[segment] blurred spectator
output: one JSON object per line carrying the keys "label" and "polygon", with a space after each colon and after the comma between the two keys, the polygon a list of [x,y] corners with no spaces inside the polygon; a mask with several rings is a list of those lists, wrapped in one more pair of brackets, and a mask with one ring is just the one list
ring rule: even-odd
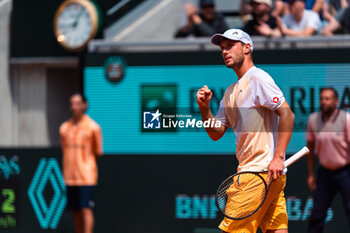
{"label": "blurred spectator", "polygon": [[252,19],[252,7],[250,3],[250,0],[241,0],[240,9],[240,15],[243,22],[243,23],[247,23],[248,21]]}
{"label": "blurred spectator", "polygon": [[313,12],[321,13],[322,8],[323,10],[324,0],[305,0],[305,9],[315,11]]}
{"label": "blurred spectator", "polygon": [[323,7],[323,15],[322,13],[323,18],[327,21],[331,21],[336,14],[343,9],[347,9],[345,8],[349,7],[349,0],[325,0]]}
{"label": "blurred spectator", "polygon": [[[288,13],[289,13],[288,4],[284,1],[289,1],[287,0],[272,0],[270,5],[272,12],[270,13],[274,16],[282,16]],[[252,19],[252,7],[251,2],[253,1],[247,0],[241,0],[240,10],[240,14],[243,22],[246,23],[250,20]]]}
{"label": "blurred spectator", "polygon": [[273,15],[277,17],[279,16],[281,17],[288,13],[289,13],[288,5],[285,1],[281,0],[275,0],[274,3],[274,8],[272,12],[272,16]]}
{"label": "blurred spectator", "polygon": [[227,25],[222,15],[216,12],[215,8],[215,4],[214,0],[200,0],[200,11],[198,14],[196,7],[188,2],[185,6],[185,10],[187,15],[187,24],[176,32],[175,37],[179,38],[182,37],[186,37],[192,35],[196,37],[201,37],[210,36],[216,33],[222,33],[228,29]]}
{"label": "blurred spectator", "polygon": [[253,19],[247,22],[248,23],[244,26],[243,31],[247,32],[249,35],[254,36],[263,36],[280,37],[281,33],[278,27],[277,26],[276,19],[275,17],[271,15],[272,0],[252,0],[251,4],[252,6],[252,11]]}
{"label": "blurred spectator", "polygon": [[345,33],[350,33],[350,7],[340,10],[336,16],[331,18],[329,22],[325,27],[322,32],[322,34],[326,36],[330,36],[338,32]]}
{"label": "blurred spectator", "polygon": [[[333,199],[338,191],[342,194],[348,222],[350,223],[350,114],[343,110],[337,108],[339,102],[338,95],[335,89],[331,88],[325,88],[321,91],[320,98],[320,106],[321,112],[312,113],[309,117],[306,136],[307,140],[307,145],[311,153],[307,156],[308,164],[308,179],[307,181],[309,188],[313,193],[314,206],[313,207],[309,224],[309,233],[319,233],[323,232],[327,211],[331,204]],[[315,151],[317,153],[320,164],[318,171],[317,180],[315,179],[314,168],[314,163]],[[344,228],[344,232],[349,232]]]}
{"label": "blurred spectator", "polygon": [[[281,16],[281,17],[289,13],[290,13],[289,8],[288,0],[275,0],[275,5],[274,9],[272,13],[275,16]],[[326,0],[305,0],[305,9],[307,10],[311,10],[321,15],[324,5],[324,1]],[[338,0],[333,0],[336,1],[340,1]],[[325,1],[329,1],[331,0],[327,0]]]}
{"label": "blurred spectator", "polygon": [[289,7],[290,13],[283,16],[282,21],[278,19],[277,23],[282,33],[287,36],[311,36],[318,33],[321,28],[321,21],[319,15],[315,12],[311,10],[305,10],[305,0],[289,0]]}

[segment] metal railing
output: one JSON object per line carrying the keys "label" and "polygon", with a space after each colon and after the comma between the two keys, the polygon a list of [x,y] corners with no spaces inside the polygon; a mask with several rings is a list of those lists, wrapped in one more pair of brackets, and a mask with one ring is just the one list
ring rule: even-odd
{"label": "metal railing", "polygon": [[[185,51],[208,51],[217,49],[218,48],[211,44],[209,38],[189,38],[185,39],[176,39],[165,41],[158,41],[122,42],[115,42],[103,40],[94,40],[89,43],[89,52],[118,52],[123,51],[127,52],[138,51],[174,51],[178,50]],[[306,49],[335,48],[350,48],[350,35],[337,35],[339,36],[327,37],[322,36],[302,37],[289,37],[277,38],[257,37],[253,37],[254,48],[255,50],[276,49]]]}

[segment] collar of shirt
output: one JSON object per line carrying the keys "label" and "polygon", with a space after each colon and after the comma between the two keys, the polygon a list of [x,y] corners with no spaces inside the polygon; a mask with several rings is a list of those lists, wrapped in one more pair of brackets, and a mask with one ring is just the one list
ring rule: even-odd
{"label": "collar of shirt", "polygon": [[250,72],[256,68],[255,66],[251,67],[250,70],[249,68],[247,72],[246,70],[246,73],[242,76],[243,77],[237,80],[237,84],[240,84],[238,83],[242,82],[242,80],[246,78],[248,76],[249,72]]}

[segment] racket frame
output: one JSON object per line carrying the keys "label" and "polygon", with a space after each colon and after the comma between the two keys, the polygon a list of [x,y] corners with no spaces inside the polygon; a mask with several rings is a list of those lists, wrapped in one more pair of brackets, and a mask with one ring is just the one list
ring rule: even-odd
{"label": "racket frame", "polygon": [[[264,171],[243,171],[232,175],[226,179],[222,182],[217,190],[215,198],[215,201],[217,208],[221,214],[230,219],[237,220],[245,219],[246,218],[252,215],[256,212],[258,211],[265,201],[266,197],[267,197],[268,191],[272,183],[272,180],[268,186],[266,182],[260,174],[261,173],[269,172],[266,170],[262,170]],[[251,213],[248,215],[239,218],[235,218],[227,215],[222,210],[218,202],[218,195],[220,190],[224,183],[236,176],[244,173],[250,173],[254,174],[258,176],[263,180],[265,187],[266,190],[265,195],[262,201],[258,207]],[[304,146],[303,148],[289,158],[284,162],[285,166],[283,167],[287,168],[288,167],[295,162],[305,155],[309,153],[309,149],[308,148]]]}
{"label": "racket frame", "polygon": [[[258,211],[265,201],[269,189],[272,183],[271,181],[269,185],[268,186],[265,180],[260,174],[261,173],[267,173],[267,170],[263,170],[265,171],[244,171],[236,173],[232,175],[223,181],[220,185],[217,191],[215,201],[217,207],[220,213],[226,217],[233,220],[239,220],[244,219],[252,215],[257,211]],[[257,176],[262,180],[266,191],[263,199],[257,208],[251,213],[242,217],[237,218],[229,216],[224,213],[220,207],[218,199],[219,191],[221,191],[221,187],[228,181],[233,179],[236,175],[237,176],[247,173],[253,174]]]}

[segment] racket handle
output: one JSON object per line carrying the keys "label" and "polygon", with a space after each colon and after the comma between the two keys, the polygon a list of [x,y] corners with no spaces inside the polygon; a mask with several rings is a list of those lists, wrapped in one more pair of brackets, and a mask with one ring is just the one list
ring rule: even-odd
{"label": "racket handle", "polygon": [[309,153],[309,149],[307,147],[303,147],[302,149],[293,155],[288,159],[284,162],[285,167],[287,167],[294,163],[295,162],[303,156]]}

